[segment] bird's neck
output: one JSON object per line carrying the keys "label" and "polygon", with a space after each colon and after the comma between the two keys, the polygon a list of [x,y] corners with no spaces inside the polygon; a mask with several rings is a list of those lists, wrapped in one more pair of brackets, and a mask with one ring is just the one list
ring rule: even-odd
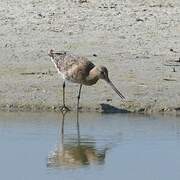
{"label": "bird's neck", "polygon": [[89,74],[86,79],[87,85],[92,85],[96,83],[99,79],[98,75],[97,74],[96,68],[95,67],[92,69],[91,70],[89,73]]}

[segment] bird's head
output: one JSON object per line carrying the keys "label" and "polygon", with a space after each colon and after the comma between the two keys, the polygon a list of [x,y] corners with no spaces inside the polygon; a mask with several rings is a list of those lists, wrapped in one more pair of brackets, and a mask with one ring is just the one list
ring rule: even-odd
{"label": "bird's head", "polygon": [[109,81],[108,72],[107,68],[103,66],[98,66],[97,68],[97,72],[99,79],[102,79],[108,82]]}
{"label": "bird's head", "polygon": [[109,78],[108,73],[108,71],[106,67],[102,66],[98,66],[96,69],[97,73],[99,79],[102,79],[106,81],[117,94],[123,99],[125,98],[119,91],[111,81]]}

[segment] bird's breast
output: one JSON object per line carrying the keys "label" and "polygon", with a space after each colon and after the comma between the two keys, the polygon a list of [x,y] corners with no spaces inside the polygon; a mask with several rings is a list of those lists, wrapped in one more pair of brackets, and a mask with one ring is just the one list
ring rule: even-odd
{"label": "bird's breast", "polygon": [[82,83],[85,85],[89,86],[93,85],[97,83],[98,79],[90,79],[92,80],[87,79]]}

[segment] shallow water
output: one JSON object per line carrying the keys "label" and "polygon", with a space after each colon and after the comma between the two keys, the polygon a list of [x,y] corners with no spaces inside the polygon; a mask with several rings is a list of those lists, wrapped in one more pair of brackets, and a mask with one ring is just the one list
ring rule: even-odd
{"label": "shallow water", "polygon": [[146,116],[123,114],[103,114],[84,113],[80,114],[80,131],[78,135],[76,124],[76,114],[67,114],[65,117],[64,138],[61,134],[61,129],[62,115],[54,113],[0,113],[0,175],[0,179],[30,180],[34,179],[43,180],[53,179],[74,180],[89,179],[107,180],[111,179],[138,180],[167,180],[171,179],[176,180],[180,180],[180,121],[178,117]]}

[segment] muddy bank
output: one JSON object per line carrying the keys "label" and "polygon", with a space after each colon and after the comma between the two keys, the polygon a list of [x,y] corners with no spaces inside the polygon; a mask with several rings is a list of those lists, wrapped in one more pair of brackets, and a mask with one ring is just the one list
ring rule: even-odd
{"label": "muddy bank", "polygon": [[[96,64],[104,64],[109,70],[109,76],[121,92],[126,96],[126,100],[122,101],[111,89],[105,82],[100,81],[95,85],[91,87],[83,87],[81,101],[82,111],[120,111],[124,112],[128,111],[133,112],[167,112],[178,113],[180,109],[180,64],[179,60],[180,56],[180,25],[179,21],[180,17],[180,3],[178,0],[164,1],[160,0],[156,1],[126,0],[120,2],[117,0],[103,0],[99,1],[91,0],[81,3],[75,1],[57,0],[42,1],[38,0],[19,1],[7,0],[0,1],[0,50],[1,54],[0,61],[0,110],[43,111],[51,111],[58,110],[62,100],[62,81],[58,76],[47,54],[49,49],[64,50],[68,50],[75,54],[79,54],[87,57]],[[78,90],[78,86],[74,84],[67,84],[66,102],[73,111],[76,106],[76,98]]]}

